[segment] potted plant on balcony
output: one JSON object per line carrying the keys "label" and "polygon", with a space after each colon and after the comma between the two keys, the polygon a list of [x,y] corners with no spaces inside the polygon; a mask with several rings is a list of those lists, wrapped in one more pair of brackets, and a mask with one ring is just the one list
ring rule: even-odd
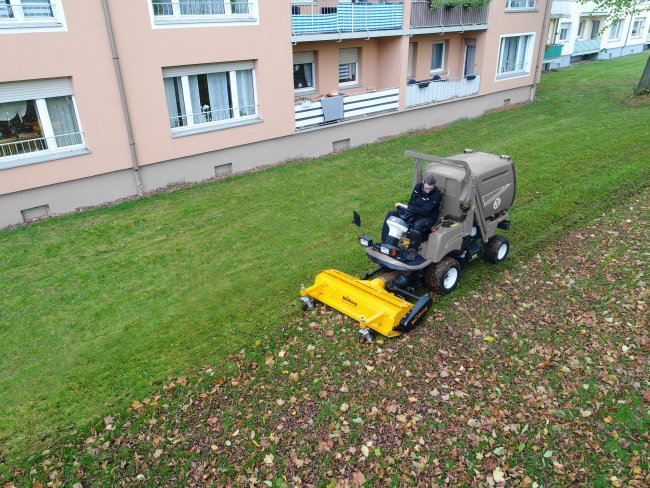
{"label": "potted plant on balcony", "polygon": [[312,100],[309,96],[303,95],[304,96],[300,96],[295,99],[295,105],[300,107],[303,108],[307,108],[311,105],[312,101]]}

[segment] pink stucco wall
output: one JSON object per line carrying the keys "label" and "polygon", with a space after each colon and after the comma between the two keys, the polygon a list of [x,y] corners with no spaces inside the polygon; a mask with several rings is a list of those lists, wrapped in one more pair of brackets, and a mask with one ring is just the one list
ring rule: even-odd
{"label": "pink stucco wall", "polygon": [[[481,93],[490,93],[533,84],[536,73],[535,69],[539,51],[540,41],[543,49],[545,42],[540,40],[545,38],[542,33],[546,2],[552,0],[537,0],[537,5],[535,11],[525,12],[505,12],[505,2],[499,1],[493,1],[490,5],[488,20],[489,28],[485,33],[482,56],[483,66],[481,81]],[[534,34],[530,74],[522,77],[508,78],[497,80],[496,73],[501,36],[505,35],[524,34]]]}
{"label": "pink stucco wall", "polygon": [[[147,2],[133,2],[122,0],[114,10],[113,20],[124,76],[127,98],[133,119],[133,124],[140,163],[144,165],[199,153],[203,153],[290,134],[294,131],[293,111],[286,109],[293,106],[290,38],[290,9],[277,8],[269,2],[259,2],[259,25],[216,25],[205,27],[165,28],[151,28],[150,11]],[[219,130],[184,137],[172,138],[167,111],[162,74],[162,67],[237,61],[254,60],[259,110],[263,123]]]}
{"label": "pink stucco wall", "polygon": [[63,3],[68,30],[63,32],[5,34],[1,37],[0,62],[2,69],[2,81],[16,81],[62,77],[71,77],[80,120],[90,154],[43,163],[2,170],[0,180],[0,194],[18,191],[86,177],[130,167],[129,147],[114,72],[110,47],[103,19],[101,2],[91,2],[83,0],[71,0]]}
{"label": "pink stucco wall", "polygon": [[[153,25],[149,1],[110,0],[110,8],[132,122],[137,156],[143,166],[289,135],[295,133],[292,51],[316,51],[316,98],[332,92],[351,94],[373,89],[401,88],[400,108],[404,108],[404,88],[406,84],[409,42],[417,43],[415,73],[417,79],[430,79],[431,44],[438,40],[447,40],[446,75],[453,78],[462,75],[465,37],[477,39],[476,70],[481,76],[481,95],[533,84],[546,0],[539,0],[536,11],[506,13],[504,0],[494,0],[490,6],[487,29],[460,33],[403,35],[402,30],[393,35],[368,39],[290,43],[291,31],[290,0],[258,2],[259,22],[234,25],[215,24],[203,27],[162,28]],[[100,0],[66,0],[63,4],[67,25],[67,31],[42,33],[3,34],[0,53],[1,82],[62,77],[71,77],[80,120],[90,154],[3,170],[0,179],[0,195],[131,168],[131,159],[114,67]],[[254,124],[174,138],[170,129],[162,75],[162,68],[207,63],[230,62],[240,60],[255,60],[257,101],[262,122]],[[499,80],[495,79],[501,34],[535,33],[531,70],[528,76]],[[338,49],[358,46],[361,51],[359,87],[341,89],[338,84]],[[409,25],[410,4],[405,2],[405,27]]]}
{"label": "pink stucco wall", "polygon": [[[316,88],[314,92],[305,94],[315,99],[334,92],[342,94],[352,94],[366,91],[370,89],[382,89],[399,87],[400,70],[401,40],[398,36],[388,38],[358,39],[344,40],[340,42],[324,41],[299,43],[293,47],[293,52],[302,52],[307,51],[314,52],[316,68],[315,80]],[[339,87],[338,75],[339,55],[339,49],[359,48],[359,85],[354,87]]]}

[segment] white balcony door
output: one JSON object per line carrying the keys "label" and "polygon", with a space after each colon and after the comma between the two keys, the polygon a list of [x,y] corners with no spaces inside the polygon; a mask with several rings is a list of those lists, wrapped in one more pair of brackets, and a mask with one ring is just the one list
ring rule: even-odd
{"label": "white balcony door", "polygon": [[476,57],[476,39],[465,39],[464,58],[463,76],[466,76],[475,74],[474,70]]}

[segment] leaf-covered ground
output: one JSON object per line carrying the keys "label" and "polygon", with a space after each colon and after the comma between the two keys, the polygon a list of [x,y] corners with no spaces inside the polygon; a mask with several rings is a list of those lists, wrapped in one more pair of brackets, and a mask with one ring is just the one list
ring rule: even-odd
{"label": "leaf-covered ground", "polygon": [[594,225],[568,235],[529,262],[510,260],[506,266],[480,269],[486,279],[466,296],[437,308],[422,326],[405,336],[368,345],[357,343],[356,324],[325,307],[298,317],[274,337],[262,337],[224,365],[215,366],[172,380],[155,396],[133,402],[126,414],[110,416],[92,430],[76,433],[34,459],[29,467],[11,473],[6,486],[135,486],[243,486],[387,486],[650,486],[650,333],[648,329],[648,242],[650,190],[596,220]]}

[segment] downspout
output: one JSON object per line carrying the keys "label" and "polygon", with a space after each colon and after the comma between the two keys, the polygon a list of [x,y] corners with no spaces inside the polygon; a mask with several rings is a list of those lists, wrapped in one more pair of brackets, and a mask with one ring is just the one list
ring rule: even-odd
{"label": "downspout", "polygon": [[542,30],[540,37],[539,49],[537,59],[534,80],[533,85],[530,92],[529,101],[534,101],[537,86],[540,75],[541,64],[542,64],[545,51],[543,48],[546,44],[548,25],[550,17],[550,9],[552,4],[552,0],[546,0],[544,15],[544,20]]}
{"label": "downspout", "polygon": [[105,21],[111,47],[113,62],[117,80],[122,108],[126,126],[130,149],[131,159],[138,196],[143,196],[144,192],[142,183],[139,172],[139,165],[135,145],[130,115],[126,98],[123,78],[116,46],[112,24],[109,10],[107,0],[102,0]]}

